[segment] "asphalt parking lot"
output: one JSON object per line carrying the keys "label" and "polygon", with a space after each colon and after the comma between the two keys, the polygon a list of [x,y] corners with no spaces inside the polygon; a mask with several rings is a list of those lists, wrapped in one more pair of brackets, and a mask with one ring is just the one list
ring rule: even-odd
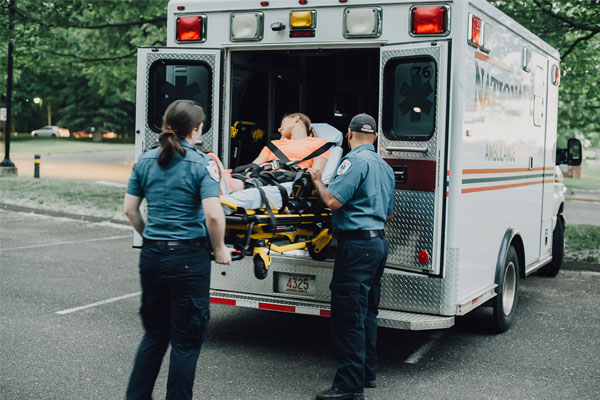
{"label": "asphalt parking lot", "polygon": [[[138,318],[139,286],[136,268],[138,251],[131,248],[131,228],[119,225],[88,222],[0,210],[0,399],[119,399],[123,397],[135,350],[143,331]],[[600,312],[600,269],[562,270],[557,278],[529,277],[522,285],[517,324],[507,334],[491,335],[486,326],[489,310],[478,310],[459,320],[453,328],[441,331],[413,332],[379,329],[380,370],[377,389],[368,389],[367,398],[373,399],[597,399],[600,392]],[[326,318],[212,305],[209,332],[198,363],[195,399],[313,399],[315,393],[329,386],[334,370]],[[155,389],[155,398],[165,398],[166,369],[164,364]]]}

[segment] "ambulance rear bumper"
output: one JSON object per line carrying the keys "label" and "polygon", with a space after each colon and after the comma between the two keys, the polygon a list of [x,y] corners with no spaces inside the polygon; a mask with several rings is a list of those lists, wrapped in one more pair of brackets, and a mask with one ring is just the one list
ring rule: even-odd
{"label": "ambulance rear bumper", "polygon": [[[210,295],[210,299],[211,303],[283,312],[330,317],[330,307],[329,303],[317,302],[308,302],[300,300],[288,298],[283,299],[266,296],[255,296],[237,293],[215,290],[211,290]],[[454,316],[441,316],[397,311],[380,309],[378,319],[379,326],[405,330],[420,330],[443,329],[452,327],[455,321]]]}

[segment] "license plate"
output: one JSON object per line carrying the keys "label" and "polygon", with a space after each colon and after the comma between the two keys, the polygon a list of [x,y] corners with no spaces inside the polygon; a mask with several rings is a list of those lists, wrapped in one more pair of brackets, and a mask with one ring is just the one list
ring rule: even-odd
{"label": "license plate", "polygon": [[306,275],[282,273],[277,273],[277,292],[281,293],[301,295],[315,295],[316,291],[316,280],[314,275]]}

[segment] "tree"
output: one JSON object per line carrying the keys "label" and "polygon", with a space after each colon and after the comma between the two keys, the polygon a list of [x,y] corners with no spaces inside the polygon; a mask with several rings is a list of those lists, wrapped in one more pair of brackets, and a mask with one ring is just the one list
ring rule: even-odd
{"label": "tree", "polygon": [[[127,134],[133,134],[135,115],[136,49],[140,46],[156,46],[166,44],[166,16],[167,0],[140,1],[130,0],[83,0],[61,1],[17,0],[15,27],[15,42],[13,107],[14,128],[26,132],[46,122],[39,118],[39,106],[30,101],[35,97],[42,97],[43,101],[52,105],[53,123],[76,129],[92,126],[108,128]],[[0,23],[3,28],[8,18],[8,2],[0,0]],[[0,31],[0,51],[6,52],[7,30]],[[7,69],[3,56],[0,62],[3,77]]]}
{"label": "tree", "polygon": [[558,50],[561,56],[561,85],[559,91],[559,109],[558,122],[559,144],[565,147],[567,138],[575,136],[590,140],[596,147],[600,146],[600,88],[597,84],[600,80],[600,0],[490,0],[491,3],[533,32]]}

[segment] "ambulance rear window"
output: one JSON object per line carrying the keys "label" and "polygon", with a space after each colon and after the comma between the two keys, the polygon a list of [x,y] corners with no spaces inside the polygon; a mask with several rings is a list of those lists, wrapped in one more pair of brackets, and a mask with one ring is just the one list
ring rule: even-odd
{"label": "ambulance rear window", "polygon": [[384,135],[390,140],[417,141],[430,140],[435,130],[437,65],[433,58],[426,56],[410,57],[395,58],[388,61],[384,69],[382,126]]}
{"label": "ambulance rear window", "polygon": [[162,117],[168,105],[177,100],[182,99],[196,101],[203,107],[206,117],[202,131],[206,132],[210,129],[211,119],[211,108],[212,78],[210,67],[206,63],[178,60],[159,60],[151,65],[149,75],[148,123],[152,130],[160,133],[162,122]]}

